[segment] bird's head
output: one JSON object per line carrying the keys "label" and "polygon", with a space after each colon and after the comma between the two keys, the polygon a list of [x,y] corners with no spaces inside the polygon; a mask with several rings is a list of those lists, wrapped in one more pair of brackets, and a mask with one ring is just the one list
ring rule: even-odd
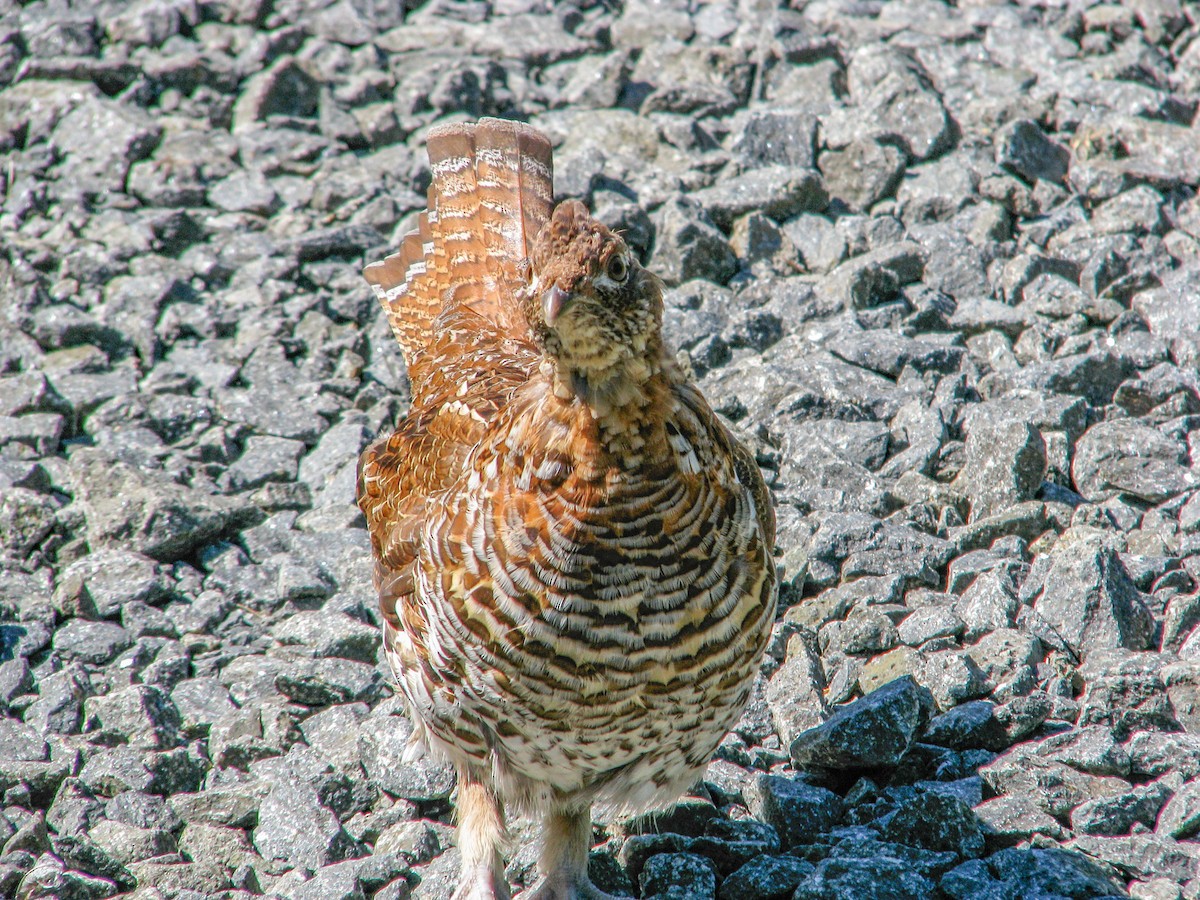
{"label": "bird's head", "polygon": [[622,237],[591,217],[585,205],[570,199],[559,205],[536,239],[532,248],[530,277],[525,310],[532,330],[548,356],[575,376],[589,381],[604,381],[632,360],[657,359],[661,351],[662,294],[659,279],[642,267]]}

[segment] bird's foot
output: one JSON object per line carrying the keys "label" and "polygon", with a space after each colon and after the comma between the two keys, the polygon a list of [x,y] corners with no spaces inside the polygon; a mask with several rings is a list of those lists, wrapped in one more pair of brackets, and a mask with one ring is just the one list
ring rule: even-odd
{"label": "bird's foot", "polygon": [[528,890],[519,895],[517,900],[624,900],[613,895],[603,892],[584,876],[577,876],[572,878],[551,876],[541,880]]}
{"label": "bird's foot", "polygon": [[450,900],[510,900],[511,895],[507,884],[502,873],[498,873],[488,865],[480,865],[462,872],[459,885]]}

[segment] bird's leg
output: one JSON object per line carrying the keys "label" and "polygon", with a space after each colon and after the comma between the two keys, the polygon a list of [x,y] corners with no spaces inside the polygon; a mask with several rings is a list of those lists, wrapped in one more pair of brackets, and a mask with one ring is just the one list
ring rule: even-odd
{"label": "bird's leg", "polygon": [[588,855],[591,845],[591,808],[586,806],[581,809],[555,809],[546,818],[543,850],[539,862],[540,880],[529,896],[530,900],[616,900],[612,895],[602,892],[591,883],[587,873]]}
{"label": "bird's leg", "polygon": [[492,788],[460,770],[458,785],[457,811],[458,817],[458,845],[461,856],[461,869],[460,882],[451,900],[510,900],[510,893],[505,879],[502,849],[507,840],[507,831],[502,807]]}

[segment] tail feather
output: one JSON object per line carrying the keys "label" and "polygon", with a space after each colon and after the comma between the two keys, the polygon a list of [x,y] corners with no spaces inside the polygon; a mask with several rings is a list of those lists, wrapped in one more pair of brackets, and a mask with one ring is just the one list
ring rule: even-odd
{"label": "tail feather", "polygon": [[410,367],[431,339],[434,320],[449,306],[464,306],[494,322],[499,329],[517,337],[527,328],[513,295],[533,240],[550,215],[553,198],[551,148],[546,136],[526,125],[506,120],[484,119],[477,124],[458,124],[432,129],[427,144],[433,176],[426,213],[421,216],[418,231],[404,237],[399,252],[365,268],[364,276],[374,289]]}

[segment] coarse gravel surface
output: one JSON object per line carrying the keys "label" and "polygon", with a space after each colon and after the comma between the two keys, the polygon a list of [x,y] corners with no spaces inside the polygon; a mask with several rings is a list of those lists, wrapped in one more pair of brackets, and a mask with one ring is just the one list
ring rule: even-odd
{"label": "coarse gravel surface", "polygon": [[[613,894],[667,900],[1047,900],[1200,898],[1200,10],[1181,0],[1003,2],[911,0],[628,2],[309,0],[0,0],[0,898],[448,900],[457,868],[449,770],[401,758],[409,730],[381,659],[368,539],[353,499],[356,454],[406,409],[403,361],[359,271],[412,227],[430,177],[423,140],[431,124],[490,115],[523,118],[552,136],[560,195],[584,198],[669,284],[664,327],[714,405],[753,446],[777,499],[782,586],[779,621],[750,707],[688,799],[659,817],[598,827],[591,874]],[[530,827],[519,822],[509,877],[519,888],[533,871]]]}

